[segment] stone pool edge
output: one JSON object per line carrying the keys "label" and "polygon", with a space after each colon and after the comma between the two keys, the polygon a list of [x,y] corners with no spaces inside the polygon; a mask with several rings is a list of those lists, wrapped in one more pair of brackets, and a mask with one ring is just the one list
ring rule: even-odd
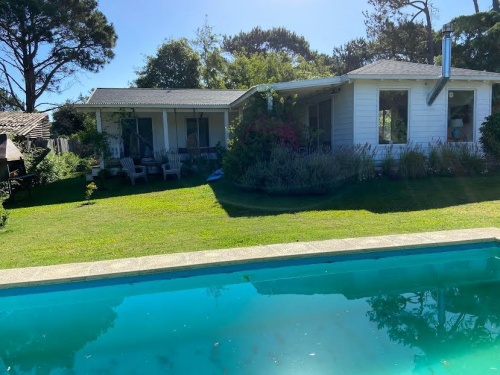
{"label": "stone pool edge", "polygon": [[0,289],[85,281],[159,273],[211,267],[234,265],[243,263],[269,261],[358,253],[378,251],[395,251],[418,247],[431,247],[444,245],[465,244],[475,242],[485,242],[500,241],[500,228],[476,228],[474,229],[457,230],[365,237],[266,245],[241,248],[235,248],[149,256],[90,262],[0,270]]}

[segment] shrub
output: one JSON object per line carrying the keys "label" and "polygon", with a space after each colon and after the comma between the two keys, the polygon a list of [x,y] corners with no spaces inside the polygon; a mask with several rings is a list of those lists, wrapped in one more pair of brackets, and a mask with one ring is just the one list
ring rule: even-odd
{"label": "shrub", "polygon": [[3,205],[0,201],[0,229],[5,227],[7,225],[8,217],[8,213],[3,206]]}
{"label": "shrub", "polygon": [[458,156],[458,162],[461,168],[461,171],[465,174],[480,174],[486,172],[486,161],[483,154],[481,150],[477,145],[473,144],[465,144],[457,146]]}
{"label": "shrub", "polygon": [[373,178],[375,174],[375,156],[376,150],[372,148],[368,143],[364,145],[357,145],[353,147],[353,161],[352,159],[354,173],[353,177],[358,181],[364,181]]}
{"label": "shrub", "polygon": [[93,182],[90,183],[86,185],[85,194],[85,198],[87,202],[87,204],[90,204],[90,199],[96,189],[97,191],[97,185]]}
{"label": "shrub", "polygon": [[394,155],[393,147],[392,143],[384,149],[384,152],[382,158],[381,165],[382,175],[387,177],[392,178],[396,177],[397,173],[397,166],[398,164],[396,159]]}
{"label": "shrub", "polygon": [[341,171],[334,157],[330,154],[320,152],[309,154],[301,154],[296,152],[289,148],[282,146],[277,146],[271,151],[270,161],[262,161],[249,167],[242,177],[240,185],[244,188],[250,190],[257,190],[264,191],[271,194],[291,194],[295,195],[304,194],[322,194],[326,193],[345,180],[345,176]]}
{"label": "shrub", "polygon": [[[302,142],[301,137],[304,133],[303,126],[295,112],[295,104],[291,98],[278,98],[274,92],[266,93],[252,96],[245,107],[243,118],[238,118],[231,127],[232,138],[229,143],[223,161],[223,167],[226,175],[234,181],[241,182],[248,168],[262,162],[269,162],[274,147],[280,145],[296,149]],[[269,111],[267,97],[269,95],[273,95],[273,108]]]}
{"label": "shrub", "polygon": [[426,156],[421,146],[417,144],[409,143],[401,148],[400,154],[399,165],[399,169],[400,175],[404,178],[418,178],[423,177],[427,175]]}
{"label": "shrub", "polygon": [[364,145],[357,145],[353,147],[346,146],[337,148],[333,154],[335,160],[346,179],[356,181],[364,181],[371,178],[375,175],[375,154],[376,150],[372,148],[368,143]]}
{"label": "shrub", "polygon": [[78,156],[75,154],[71,152],[66,152],[68,153],[65,153],[60,156],[65,164],[68,170],[68,171],[73,172],[81,171],[82,159]]}
{"label": "shrub", "polygon": [[483,173],[486,169],[486,163],[483,154],[477,145],[465,143],[446,143],[438,142],[433,144],[429,145],[429,172],[438,175],[459,175],[478,174]]}
{"label": "shrub", "polygon": [[45,184],[53,182],[63,178],[69,174],[71,170],[66,163],[64,157],[57,155],[53,152],[51,152],[37,165],[36,170],[38,183]]}
{"label": "shrub", "polygon": [[439,141],[435,143],[429,144],[428,161],[428,166],[430,174],[443,175],[452,175],[453,173],[455,161],[455,154],[453,149],[450,143],[443,143]]}
{"label": "shrub", "polygon": [[496,113],[487,117],[483,123],[480,129],[481,135],[479,142],[481,143],[483,150],[487,155],[495,159],[500,160],[500,113]]}

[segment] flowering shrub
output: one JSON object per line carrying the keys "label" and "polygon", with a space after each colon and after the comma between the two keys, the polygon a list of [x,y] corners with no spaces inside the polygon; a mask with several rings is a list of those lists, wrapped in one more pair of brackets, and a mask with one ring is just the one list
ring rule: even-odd
{"label": "flowering shrub", "polygon": [[247,171],[250,167],[255,168],[257,164],[269,161],[273,148],[278,145],[292,149],[297,149],[302,142],[301,135],[304,134],[303,127],[295,113],[294,107],[295,103],[290,99],[279,98],[274,94],[273,109],[269,111],[267,95],[271,93],[265,93],[261,95],[254,95],[250,100],[248,105],[244,110],[244,117],[236,120],[231,129],[232,136],[223,160],[223,167],[226,175],[234,181],[240,182]]}

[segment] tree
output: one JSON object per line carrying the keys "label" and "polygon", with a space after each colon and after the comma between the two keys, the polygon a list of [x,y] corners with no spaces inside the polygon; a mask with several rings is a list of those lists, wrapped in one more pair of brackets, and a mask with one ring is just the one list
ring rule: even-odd
{"label": "tree", "polygon": [[362,67],[370,63],[374,60],[373,47],[372,43],[363,38],[358,38],[352,40],[341,46],[333,48],[332,61],[332,66],[331,70],[337,75],[342,75]]}
{"label": "tree", "polygon": [[64,135],[69,136],[85,130],[94,125],[95,121],[90,114],[77,111],[73,103],[67,102],[53,112],[52,133],[58,136]]}
{"label": "tree", "polygon": [[283,53],[277,53],[273,52],[268,54],[256,53],[249,55],[243,52],[239,53],[235,53],[235,58],[228,66],[228,87],[235,88],[246,89],[259,84],[272,83],[290,81],[295,79],[294,69],[288,56]]}
{"label": "tree", "polygon": [[500,12],[500,0],[492,0],[492,10],[497,11],[495,12]]}
{"label": "tree", "polygon": [[138,76],[134,82],[137,87],[144,88],[200,88],[200,57],[191,47],[187,39],[182,38],[175,40],[170,40],[164,43],[159,47],[155,56],[146,56],[146,65],[141,69],[135,72]]}
{"label": "tree", "polygon": [[475,13],[479,13],[480,12],[478,2],[478,0],[473,0],[475,11]]}
{"label": "tree", "polygon": [[200,28],[198,28],[196,33],[197,37],[193,42],[193,44],[197,50],[200,56],[201,70],[200,74],[202,83],[204,87],[212,89],[220,89],[225,88],[225,84],[224,80],[227,67],[227,63],[221,53],[219,35],[215,34],[205,18],[205,24]]}
{"label": "tree", "polygon": [[454,66],[463,68],[479,70],[485,70],[493,72],[500,72],[500,13],[492,11],[476,13],[469,16],[462,16],[455,18],[452,22],[454,26],[452,54],[453,58],[452,62]]}
{"label": "tree", "polygon": [[[426,61],[429,65],[434,63],[435,46],[433,29],[432,28],[432,14],[434,9],[430,0],[368,0],[368,4],[374,7],[373,12],[364,12],[365,19],[365,23],[370,40],[377,40],[384,32],[388,26],[392,24],[396,26],[406,25],[407,29],[409,24],[414,23],[420,16],[425,20],[421,23],[425,29],[426,51]],[[411,43],[415,43],[416,39],[413,39]],[[396,37],[398,34],[391,34]]]}
{"label": "tree", "polygon": [[223,49],[232,54],[245,54],[248,56],[258,53],[266,54],[271,52],[278,53],[278,52],[285,53],[293,59],[300,55],[309,62],[315,58],[315,52],[311,51],[309,44],[304,37],[297,34],[282,27],[274,28],[268,30],[264,30],[257,26],[249,32],[241,32],[237,35],[233,36],[223,36]]}
{"label": "tree", "polygon": [[[0,79],[6,83],[7,91],[14,100],[17,107],[27,112],[33,112],[37,107],[37,101],[44,92],[60,92],[60,84],[66,77],[74,75],[78,70],[97,72],[114,57],[113,49],[117,38],[113,25],[107,22],[106,16],[97,9],[97,0],[1,0],[0,6]],[[16,93],[21,93],[25,98],[24,104]]]}
{"label": "tree", "polygon": [[2,88],[0,88],[0,111],[13,111],[20,110],[20,109],[17,104],[21,101],[17,98],[13,98],[8,91]]}

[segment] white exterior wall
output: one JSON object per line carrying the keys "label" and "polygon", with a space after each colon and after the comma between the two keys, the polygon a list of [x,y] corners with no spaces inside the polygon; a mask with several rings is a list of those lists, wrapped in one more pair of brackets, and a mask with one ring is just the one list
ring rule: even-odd
{"label": "white exterior wall", "polygon": [[[169,138],[170,145],[172,149],[185,148],[187,144],[187,133],[186,118],[197,118],[201,115],[201,111],[193,114],[192,112],[178,112],[175,114],[172,112],[168,112]],[[219,141],[223,146],[225,143],[224,120],[224,113],[207,113],[203,112],[203,118],[208,118],[209,134],[209,145],[213,148]]]}
{"label": "white exterior wall", "polygon": [[352,146],[354,142],[353,122],[354,124],[354,84],[346,84],[341,87],[341,91],[337,94],[334,97],[332,140],[333,147],[340,146]]}
{"label": "white exterior wall", "polygon": [[476,81],[464,82],[450,80],[431,106],[427,106],[427,96],[434,86],[436,81],[392,81],[388,80],[374,81],[358,81],[354,83],[354,116],[353,120],[354,130],[354,144],[369,144],[376,147],[380,151],[389,145],[378,145],[378,113],[379,91],[385,89],[408,89],[409,95],[409,102],[408,141],[425,147],[431,142],[440,141],[447,142],[447,130],[448,90],[475,90],[474,123],[474,142],[479,141],[479,129],[485,117],[490,116],[491,106],[491,84]]}

